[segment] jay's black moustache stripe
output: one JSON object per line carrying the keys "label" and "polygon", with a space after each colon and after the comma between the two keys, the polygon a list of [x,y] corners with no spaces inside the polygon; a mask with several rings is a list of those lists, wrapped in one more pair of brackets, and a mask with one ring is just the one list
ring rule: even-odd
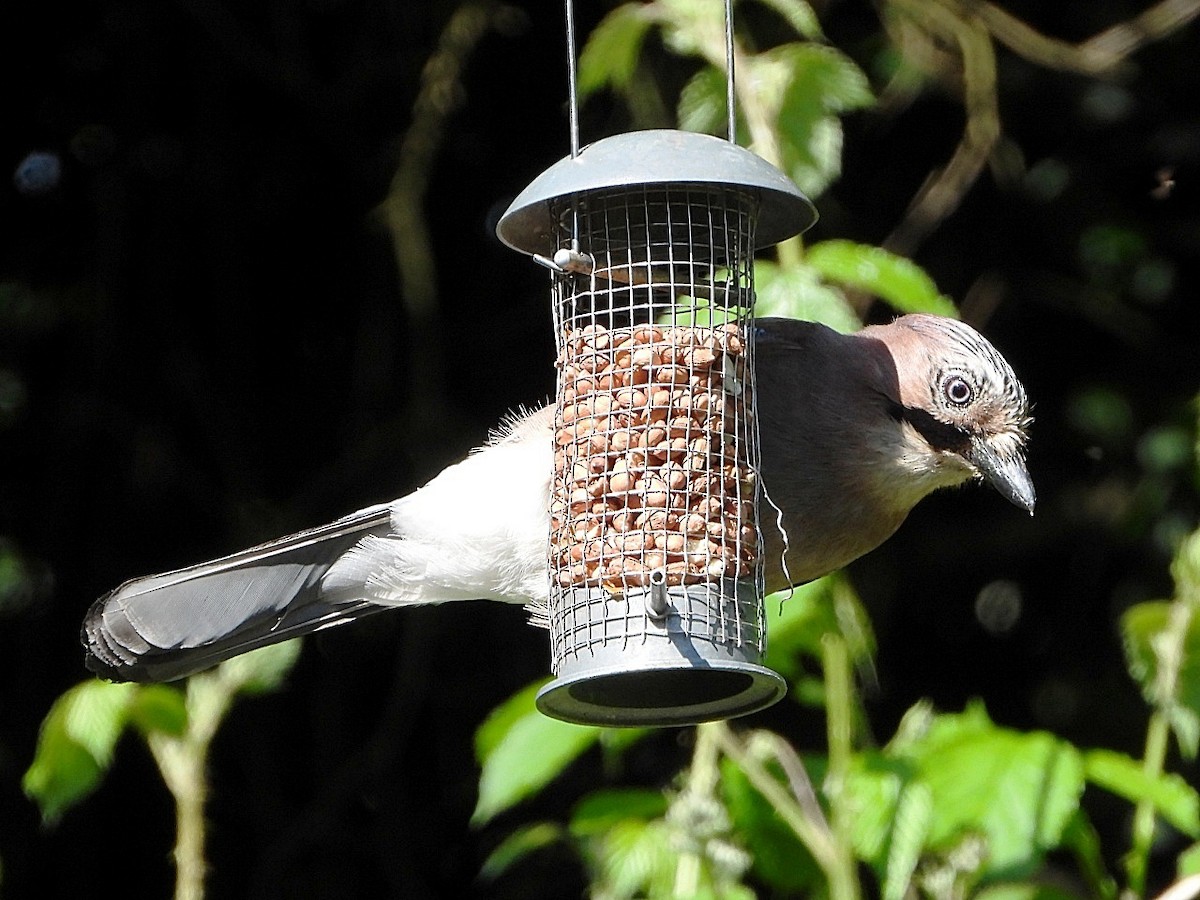
{"label": "jay's black moustache stripe", "polygon": [[949,451],[964,453],[970,445],[970,434],[958,426],[940,421],[926,410],[907,406],[894,402],[890,406],[890,413],[895,420],[907,422],[918,432],[933,449],[940,451]]}

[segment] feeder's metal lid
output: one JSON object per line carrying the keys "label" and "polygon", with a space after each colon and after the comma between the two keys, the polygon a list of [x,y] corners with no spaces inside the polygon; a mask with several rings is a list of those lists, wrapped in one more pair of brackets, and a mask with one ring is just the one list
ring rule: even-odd
{"label": "feeder's metal lid", "polygon": [[577,194],[609,188],[658,184],[698,184],[756,189],[761,197],[756,236],[756,247],[770,246],[807,229],[818,219],[814,206],[784,173],[748,150],[726,140],[706,134],[662,129],[625,133],[605,138],[583,148],[576,157],[566,157],[539,175],[516,198],[497,224],[497,234],[506,245],[525,253],[552,256],[559,243],[557,225],[551,211],[551,201]]}

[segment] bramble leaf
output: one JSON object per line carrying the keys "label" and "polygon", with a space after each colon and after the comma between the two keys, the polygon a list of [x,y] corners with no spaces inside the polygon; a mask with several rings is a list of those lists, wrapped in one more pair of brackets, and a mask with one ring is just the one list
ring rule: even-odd
{"label": "bramble leaf", "polygon": [[25,793],[38,804],[44,821],[49,824],[57,821],[65,811],[95,790],[110,764],[115,746],[126,724],[130,705],[138,686],[91,680],[73,687],[58,698],[43,721],[33,761],[24,776],[22,784]]}

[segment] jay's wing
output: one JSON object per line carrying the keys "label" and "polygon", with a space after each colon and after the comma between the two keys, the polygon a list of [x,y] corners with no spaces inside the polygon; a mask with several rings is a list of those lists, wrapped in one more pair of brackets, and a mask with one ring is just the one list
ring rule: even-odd
{"label": "jay's wing", "polygon": [[181,678],[249,650],[337,624],[386,608],[357,595],[324,588],[322,578],[330,566],[367,535],[385,536],[390,528],[390,506],[384,505],[364,509],[329,524],[272,541],[214,560],[171,572],[130,580],[91,605],[80,634],[88,653],[86,663],[91,670],[106,678],[137,681],[167,681]]}

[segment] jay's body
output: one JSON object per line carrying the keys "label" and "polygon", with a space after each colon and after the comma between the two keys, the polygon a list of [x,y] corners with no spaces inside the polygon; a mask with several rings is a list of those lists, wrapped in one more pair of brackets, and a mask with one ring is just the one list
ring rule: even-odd
{"label": "jay's body", "polygon": [[[89,667],[107,678],[144,681],[180,678],[242,652],[386,608],[472,599],[492,599],[544,608],[548,593],[547,544],[553,450],[553,408],[545,408],[516,419],[493,441],[406,497],[352,514],[337,522],[190,568],[130,581],[94,604],[82,627]],[[1025,430],[1029,422],[1024,392],[1008,364],[978,333],[957,321],[929,316],[909,316],[847,336],[813,323],[778,319],[759,320],[755,340],[758,424],[762,442],[761,476],[768,500],[762,518],[767,588],[774,590],[820,577],[874,549],[895,531],[916,503],[936,489],[981,477],[1016,504],[1032,512],[1035,494],[1024,464]],[[781,511],[781,532],[770,506]]]}

